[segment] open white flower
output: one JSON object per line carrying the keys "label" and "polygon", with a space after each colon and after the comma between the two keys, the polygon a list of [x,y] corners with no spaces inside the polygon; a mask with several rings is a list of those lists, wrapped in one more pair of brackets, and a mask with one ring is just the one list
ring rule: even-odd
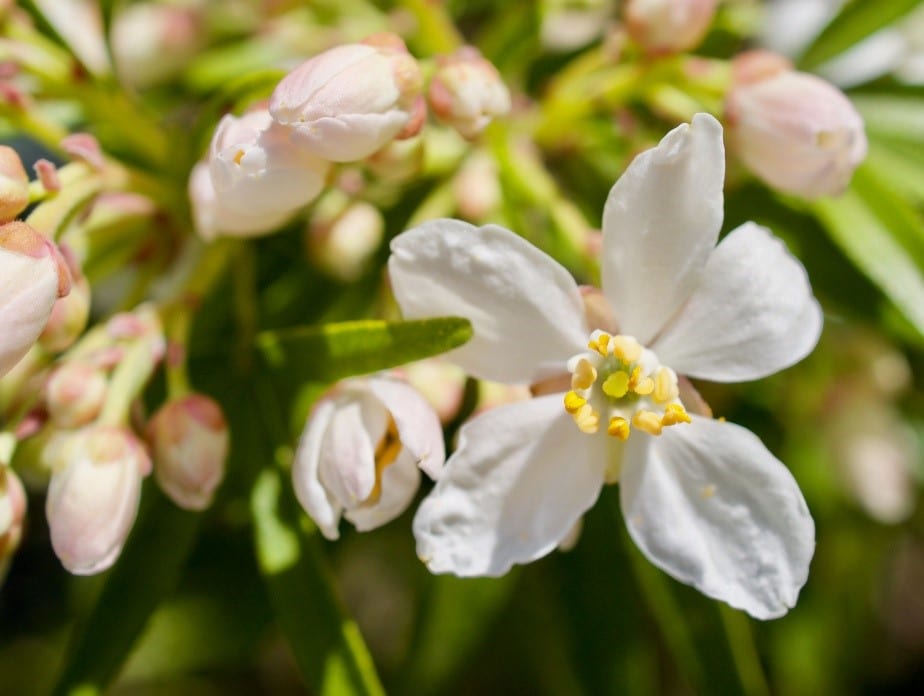
{"label": "open white flower", "polygon": [[471,319],[475,337],[448,356],[476,377],[512,383],[542,383],[543,391],[561,391],[490,410],[463,426],[458,447],[414,519],[419,554],[432,571],[471,576],[504,574],[515,563],[527,563],[552,551],[597,498],[605,482],[620,480],[623,512],[630,534],[645,555],[672,576],[759,618],[779,617],[795,604],[814,550],[814,525],[797,484],[787,469],[745,428],[687,412],[679,396],[678,374],[718,381],[756,380],[799,361],[816,345],[823,319],[803,267],[768,231],[748,222],[716,244],[723,214],[724,157],[721,126],[709,115],[700,115],[669,133],[657,147],[638,156],[610,192],[603,218],[602,290],[613,312],[612,326],[588,326],[579,289],[564,267],[511,232],[493,225],[479,228],[452,219],[428,222],[395,238],[389,265],[395,295],[406,318],[456,314]]}

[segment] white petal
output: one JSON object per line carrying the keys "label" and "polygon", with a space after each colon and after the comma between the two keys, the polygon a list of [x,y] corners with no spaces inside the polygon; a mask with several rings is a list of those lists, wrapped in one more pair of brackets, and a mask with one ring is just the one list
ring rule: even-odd
{"label": "white petal", "polygon": [[320,481],[319,474],[320,455],[325,433],[336,408],[332,400],[323,400],[315,407],[301,436],[292,471],[293,485],[298,500],[307,513],[317,525],[326,538],[334,540],[339,537],[338,526],[342,508],[328,493]]}
{"label": "white petal", "polygon": [[563,408],[560,393],[495,408],[470,421],[461,430],[459,447],[449,460],[432,493],[421,503],[413,523],[418,555],[434,573],[453,573],[460,576],[497,576],[506,573],[513,564],[527,563],[547,554],[565,539],[582,514],[594,503],[602,487],[606,460],[606,436],[583,435]]}
{"label": "white petal", "polygon": [[344,516],[353,523],[358,531],[368,531],[376,528],[398,517],[411,503],[419,486],[420,474],[416,457],[405,447],[391,465],[387,466],[382,473],[381,492],[379,499],[373,504],[365,504],[345,512]]}
{"label": "white petal", "polygon": [[472,321],[474,336],[468,343],[448,354],[448,358],[478,378],[509,383],[534,382],[540,375],[563,371],[567,359],[584,348],[587,332],[584,322],[582,299],[573,278],[559,263],[507,229],[491,225],[478,228],[458,220],[435,220],[403,233],[392,241],[389,269],[395,296],[405,317],[410,319],[440,316],[462,316]]}
{"label": "white petal", "polygon": [[755,379],[774,373],[799,361],[813,349],[819,338],[823,321],[821,309],[814,297],[804,267],[770,231],[753,223],[746,223],[729,234],[718,246],[708,260],[703,280],[677,318],[653,346],[661,360],[682,374],[715,381],[731,382]]}
{"label": "white petal", "polygon": [[423,397],[413,387],[399,380],[383,377],[375,377],[368,380],[368,385],[373,394],[381,401],[394,420],[401,443],[408,451],[419,467],[435,480],[441,471],[445,460],[445,451],[442,427],[435,411]]}
{"label": "white petal", "polygon": [[652,340],[697,285],[708,257],[716,242],[723,217],[724,150],[721,125],[710,115],[696,114],[691,125],[683,124],[667,134],[658,146],[637,156],[610,191],[603,213],[604,248],[602,262],[602,283],[604,291],[616,313],[621,333],[634,336],[644,344]]}
{"label": "white petal", "polygon": [[796,604],[799,591],[806,580],[814,546],[814,524],[798,485],[786,467],[776,459],[753,433],[737,425],[694,416],[692,424],[670,427],[658,438],[632,436],[629,441],[621,481],[621,500],[626,523],[634,542],[653,563],[677,579],[760,619],[779,617]]}
{"label": "white petal", "polygon": [[385,432],[388,418],[384,405],[368,392],[365,383],[355,383],[337,398],[335,411],[326,430],[320,454],[319,472],[321,482],[338,502],[346,508],[356,507],[368,498],[372,492],[376,482],[375,449]]}

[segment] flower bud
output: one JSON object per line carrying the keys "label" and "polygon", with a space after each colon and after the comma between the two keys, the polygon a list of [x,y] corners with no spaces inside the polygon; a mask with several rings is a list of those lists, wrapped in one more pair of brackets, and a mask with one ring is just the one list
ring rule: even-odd
{"label": "flower bud", "polygon": [[[866,156],[867,142],[862,119],[845,95],[832,85],[815,76],[786,69],[779,62],[774,69],[772,59],[760,60],[761,54],[746,54],[736,59],[734,88],[729,92],[726,107],[729,142],[743,162],[761,179],[776,189],[809,198],[838,194],[846,188],[854,171]],[[754,67],[755,63],[763,64],[766,68]]]}
{"label": "flower bud", "polygon": [[317,403],[302,434],[292,471],[295,492],[302,506],[328,539],[338,539],[338,522],[343,515],[360,531],[371,530],[397,517],[411,503],[419,484],[419,468],[435,479],[442,468],[445,456],[442,432],[438,417],[420,394],[403,382],[387,377],[345,380],[336,391]]}
{"label": "flower bud", "polygon": [[29,202],[29,179],[19,156],[11,147],[0,145],[0,223],[10,221],[26,208]]}
{"label": "flower bud", "polygon": [[365,43],[341,45],[330,49],[301,64],[280,81],[270,99],[269,111],[277,122],[295,128],[297,142],[316,155],[335,162],[355,161],[372,154],[396,137],[413,135],[421,128],[423,119],[420,100],[422,79],[419,66],[398,37],[386,34],[368,38]]}
{"label": "flower bud", "polygon": [[54,245],[26,223],[14,221],[0,226],[0,377],[7,373],[26,353],[35,342],[44,328],[57,298],[66,295],[70,288],[70,277],[64,261]]}
{"label": "flower bud", "polygon": [[157,411],[148,424],[147,435],[152,451],[155,478],[163,491],[180,507],[190,510],[203,510],[211,504],[216,489],[223,479],[229,444],[229,431],[220,406],[213,400],[201,394],[192,394],[184,398],[166,403]]}
{"label": "flower bud", "polygon": [[105,399],[108,383],[104,372],[97,367],[88,363],[77,361],[63,363],[53,371],[46,385],[46,406],[50,417],[55,424],[63,428],[73,428],[90,423],[99,415]]}
{"label": "flower bud", "polygon": [[115,17],[111,32],[111,46],[117,71],[121,79],[128,84],[138,88],[145,88],[168,80],[184,68],[197,51],[201,43],[200,19],[197,12],[191,8],[155,3],[139,3],[125,7]]}
{"label": "flower bud", "polygon": [[479,150],[472,154],[460,168],[452,183],[452,188],[459,212],[463,218],[475,222],[487,221],[497,211],[502,201],[502,194],[497,163],[495,159],[484,151]]}
{"label": "flower bud", "polygon": [[331,164],[291,144],[291,130],[274,122],[266,110],[257,110],[238,117],[228,114],[218,124],[211,143],[209,157],[209,170],[218,202],[227,215],[276,215],[280,211],[292,212],[314,200],[323,188]]}
{"label": "flower bud", "polygon": [[86,429],[63,436],[63,442],[51,444],[46,448],[46,460],[52,469],[46,502],[46,511],[53,549],[66,569],[75,575],[88,575],[102,572],[111,566],[119,555],[137,514],[143,476],[150,471],[150,461],[140,442],[126,428],[107,426],[91,426]]}
{"label": "flower bud", "polygon": [[380,210],[371,204],[363,201],[356,201],[331,216],[322,210],[313,218],[309,232],[309,252],[314,261],[327,272],[339,279],[348,282],[358,279],[366,269],[371,258],[380,245],[384,234],[385,223]]}
{"label": "flower bud", "polygon": [[89,317],[91,302],[91,290],[88,280],[81,272],[76,260],[66,246],[62,244],[60,251],[67,264],[71,279],[71,289],[67,295],[56,300],[46,325],[39,338],[39,343],[45,350],[55,353],[62,352],[71,346],[85,330]]}
{"label": "flower bud", "polygon": [[443,121],[450,125],[466,138],[474,138],[495,118],[507,114],[511,106],[510,94],[495,67],[473,47],[467,45],[450,56],[440,58],[438,67],[430,84],[428,95],[430,105],[434,113]]}
{"label": "flower bud", "polygon": [[658,54],[683,52],[695,48],[702,40],[710,27],[716,11],[718,0],[627,0],[624,9],[624,17],[629,35],[649,52]]}
{"label": "flower bud", "polygon": [[23,485],[12,469],[0,461],[0,568],[4,561],[15,551],[19,544],[25,519],[27,500]]}

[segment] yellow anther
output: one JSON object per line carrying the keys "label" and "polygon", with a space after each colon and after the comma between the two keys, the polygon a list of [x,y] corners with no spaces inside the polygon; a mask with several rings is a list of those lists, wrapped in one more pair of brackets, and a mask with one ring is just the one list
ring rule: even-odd
{"label": "yellow anther", "polygon": [[609,345],[611,338],[609,334],[602,332],[595,337],[597,338],[591,340],[588,344],[588,348],[598,352],[601,356],[606,357],[609,352]]}
{"label": "yellow anther", "polygon": [[641,357],[642,351],[642,347],[636,339],[627,336],[617,335],[612,339],[613,352],[615,356],[625,363],[631,363],[635,362]]}
{"label": "yellow anther", "polygon": [[629,375],[625,372],[621,371],[617,371],[608,376],[602,385],[602,389],[605,394],[613,398],[621,398],[626,395],[629,387],[630,379]]}
{"label": "yellow anther", "polygon": [[656,402],[661,403],[665,403],[673,400],[677,398],[679,394],[679,390],[676,377],[672,370],[662,366],[655,371],[653,397]]}
{"label": "yellow anther", "polygon": [[385,432],[376,447],[374,458],[376,476],[374,485],[368,497],[363,501],[363,505],[372,505],[378,502],[381,496],[382,480],[385,469],[395,462],[403,447],[394,419],[390,416]]}
{"label": "yellow anther", "polygon": [[591,362],[582,358],[578,362],[573,373],[571,383],[572,389],[579,390],[585,390],[590,388],[596,380],[597,376],[597,372]]}
{"label": "yellow anther", "polygon": [[691,423],[691,418],[682,405],[678,403],[669,403],[665,408],[664,414],[661,420],[662,426],[669,426],[681,423]]}
{"label": "yellow anther", "polygon": [[573,416],[575,423],[582,432],[589,434],[596,433],[599,428],[599,415],[592,407],[585,403]]}
{"label": "yellow anther", "polygon": [[587,403],[586,399],[582,397],[573,391],[568,391],[564,397],[564,406],[566,411],[571,414],[575,414],[582,407]]}
{"label": "yellow anther", "polygon": [[633,416],[631,421],[633,426],[651,435],[660,435],[662,430],[662,425],[661,418],[655,413],[649,410],[639,409]]}
{"label": "yellow anther", "polygon": [[244,150],[240,149],[236,153],[233,159],[234,163],[240,165],[243,158],[245,154],[246,154]]}
{"label": "yellow anther", "polygon": [[630,432],[630,425],[626,418],[615,416],[610,418],[607,431],[610,436],[616,437],[624,441],[628,439]]}
{"label": "yellow anther", "polygon": [[636,394],[643,396],[651,394],[654,389],[654,381],[649,377],[643,377],[641,374],[641,366],[636,366],[633,370],[628,386]]}

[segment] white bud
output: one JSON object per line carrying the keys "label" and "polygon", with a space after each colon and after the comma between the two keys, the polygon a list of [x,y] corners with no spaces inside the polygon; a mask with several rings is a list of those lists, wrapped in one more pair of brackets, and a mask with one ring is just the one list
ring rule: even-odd
{"label": "white bud", "polygon": [[106,376],[101,369],[88,363],[77,361],[71,361],[63,363],[53,371],[46,385],[46,405],[49,415],[56,425],[65,428],[73,428],[90,423],[99,415],[105,399],[108,385]]}
{"label": "white bud", "polygon": [[342,381],[337,390],[317,403],[302,434],[292,471],[294,488],[299,501],[327,538],[337,539],[340,516],[345,516],[360,531],[371,530],[397,517],[411,503],[419,484],[419,468],[435,479],[442,468],[445,456],[442,432],[438,417],[420,394],[403,382],[386,377]]}
{"label": "white bud", "polygon": [[184,68],[199,48],[202,34],[199,18],[193,9],[165,4],[139,3],[125,7],[115,17],[111,31],[111,47],[118,74],[128,84],[141,88],[160,83],[170,78]]}
{"label": "white bud", "polygon": [[223,479],[229,444],[229,431],[220,407],[215,401],[201,394],[194,394],[167,403],[158,410],[148,424],[147,437],[152,449],[155,478],[163,491],[180,507],[190,510],[203,510],[211,504],[216,489]]}
{"label": "white bud", "polygon": [[8,221],[13,219],[26,208],[29,202],[29,180],[19,155],[11,147],[4,145],[0,145],[0,223]]}
{"label": "white bud", "polygon": [[271,97],[269,110],[275,120],[296,130],[298,142],[313,153],[328,160],[340,162],[359,160],[373,153],[395,138],[413,135],[421,128],[423,120],[420,96],[422,79],[419,66],[396,35],[386,34],[368,38],[364,43],[343,45],[332,48],[302,63],[279,82]]}
{"label": "white bud", "polygon": [[787,69],[776,56],[760,53],[740,55],[735,64],[735,85],[728,95],[726,107],[730,145],[745,164],[766,183],[779,190],[810,198],[839,194],[846,188],[856,168],[867,155],[867,143],[863,120],[846,96],[834,86],[815,76]]}
{"label": "white bud", "polygon": [[673,53],[686,51],[697,47],[709,29],[715,14],[718,0],[627,0],[624,9],[624,16],[628,32],[631,37],[651,53]]}
{"label": "white bud", "polygon": [[19,545],[26,514],[27,502],[25,491],[21,482],[13,470],[0,461],[0,569],[5,559],[9,558]]}
{"label": "white bud", "polygon": [[432,110],[441,119],[450,125],[466,138],[473,138],[483,130],[493,119],[507,114],[511,106],[510,94],[496,68],[473,47],[467,45],[450,56],[440,58],[438,67],[430,84],[428,96]]}
{"label": "white bud", "polygon": [[366,201],[355,201],[333,215],[327,215],[325,210],[313,217],[309,232],[309,251],[314,261],[326,271],[339,279],[348,282],[358,279],[366,269],[372,256],[381,244],[384,233],[385,222],[379,209]]}
{"label": "white bud", "polygon": [[71,284],[70,292],[65,296],[57,299],[43,331],[39,338],[39,342],[44,349],[51,352],[62,352],[72,345],[85,330],[89,317],[91,302],[91,290],[88,280],[82,273],[73,256],[66,246],[62,244],[60,250],[70,272]]}
{"label": "white bud", "polygon": [[54,551],[66,569],[75,575],[87,575],[102,572],[112,565],[120,553],[137,515],[143,476],[150,471],[150,462],[140,442],[125,428],[105,426],[93,426],[64,437],[64,441],[45,449],[52,471],[46,502],[46,512]]}
{"label": "white bud", "polygon": [[44,328],[57,298],[66,295],[70,288],[69,272],[56,247],[26,223],[12,221],[0,227],[0,377],[7,373],[26,353],[36,341]]}

